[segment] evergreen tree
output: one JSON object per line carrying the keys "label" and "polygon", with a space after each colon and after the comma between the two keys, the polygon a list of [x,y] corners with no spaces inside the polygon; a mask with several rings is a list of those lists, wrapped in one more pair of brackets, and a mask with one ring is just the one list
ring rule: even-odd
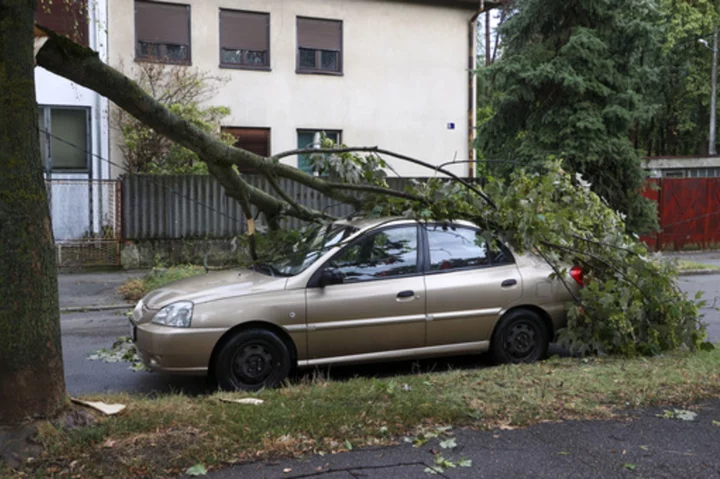
{"label": "evergreen tree", "polygon": [[[662,55],[654,60],[659,69],[659,87],[652,92],[659,106],[650,119],[640,122],[637,135],[632,137],[637,147],[649,156],[662,156],[705,155],[708,151],[709,112],[711,96],[712,34],[714,26],[718,20],[717,8],[718,0],[660,0],[660,17],[659,26],[663,33]],[[699,40],[709,42],[710,46],[702,44]]]}
{"label": "evergreen tree", "polygon": [[[657,87],[657,66],[647,60],[661,55],[660,33],[656,1],[646,0],[518,0],[511,15],[501,28],[504,48],[502,57],[492,68],[495,116],[480,128],[480,146],[486,158],[509,160],[527,165],[543,163],[550,157],[561,157],[569,171],[581,173],[593,186],[594,191],[606,199],[612,207],[629,216],[628,228],[637,232],[653,229],[657,224],[654,204],[641,197],[644,176],[639,155],[628,135],[635,124],[653,115],[655,105],[646,102],[647,93]],[[506,172],[517,163],[494,163],[494,171]]]}

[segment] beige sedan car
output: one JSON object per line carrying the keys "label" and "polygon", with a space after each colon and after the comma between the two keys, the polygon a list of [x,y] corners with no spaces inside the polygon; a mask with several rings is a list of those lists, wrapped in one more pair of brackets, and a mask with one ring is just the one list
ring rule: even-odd
{"label": "beige sedan car", "polygon": [[[531,254],[517,255],[470,223],[433,224],[397,218],[359,219],[335,222],[310,234],[298,250],[281,260],[244,269],[215,272],[175,282],[149,293],[136,305],[131,320],[131,336],[145,364],[155,371],[182,374],[212,374],[222,388],[251,390],[279,385],[295,367],[405,359],[490,351],[496,363],[530,362],[543,358],[556,330],[566,322],[566,306],[572,295],[562,281],[550,279],[552,270],[543,260]],[[577,289],[583,283],[580,269],[572,268],[568,286]]]}

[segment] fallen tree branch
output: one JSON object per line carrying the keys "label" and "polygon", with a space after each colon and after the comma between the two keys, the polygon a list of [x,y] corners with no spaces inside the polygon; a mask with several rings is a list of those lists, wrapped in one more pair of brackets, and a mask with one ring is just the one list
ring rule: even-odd
{"label": "fallen tree branch", "polygon": [[371,185],[353,184],[344,183],[326,182],[331,189],[339,189],[354,190],[363,192],[374,193],[388,196],[392,196],[425,203],[430,203],[429,199],[397,190],[389,190],[385,188]]}
{"label": "fallen tree branch", "polygon": [[197,154],[208,165],[211,172],[228,191],[228,195],[240,201],[245,193],[249,201],[270,217],[284,213],[305,220],[317,220],[327,215],[304,208],[298,208],[285,198],[273,196],[243,180],[240,173],[231,168],[233,165],[258,171],[276,178],[286,178],[311,188],[335,200],[361,209],[363,202],[354,196],[346,193],[347,190],[364,191],[371,194],[404,197],[404,193],[388,188],[366,185],[354,185],[346,187],[332,185],[325,180],[308,174],[292,166],[279,163],[278,159],[296,154],[353,151],[383,154],[447,174],[479,195],[491,206],[496,206],[484,193],[453,173],[426,162],[386,150],[372,147],[302,150],[294,150],[269,157],[264,157],[245,150],[227,145],[192,123],[173,113],[142,89],[138,84],[100,60],[97,52],[56,34],[51,30],[40,27],[50,36],[37,55],[37,64],[47,70],[103,95],[137,119],[173,141]]}
{"label": "fallen tree branch", "polygon": [[437,172],[443,173],[457,181],[481,197],[490,206],[497,209],[496,204],[484,193],[475,187],[469,182],[441,166],[434,165],[424,161],[377,147],[349,147],[327,148],[307,148],[291,150],[274,155],[270,159],[277,161],[286,157],[307,154],[325,154],[342,153],[363,152],[372,153],[389,156],[421,166]]}

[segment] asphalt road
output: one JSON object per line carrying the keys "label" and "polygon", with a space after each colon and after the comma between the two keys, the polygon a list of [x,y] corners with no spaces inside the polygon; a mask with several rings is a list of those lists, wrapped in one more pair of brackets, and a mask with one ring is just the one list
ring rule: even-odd
{"label": "asphalt road", "polygon": [[[89,361],[86,356],[102,348],[110,347],[117,337],[128,335],[128,323],[123,310],[64,314],[61,318],[63,350],[67,387],[70,395],[82,395],[109,392],[121,392],[143,394],[155,394],[181,391],[187,394],[202,394],[211,389],[205,378],[169,376],[153,373],[131,371],[125,363],[109,364],[98,361]],[[418,371],[484,367],[490,366],[486,355],[456,358],[401,362],[381,365],[370,365],[324,369],[319,372],[333,379],[341,379],[356,376],[383,376],[412,373]],[[693,297],[696,291],[705,290],[705,300],[709,303],[702,309],[712,342],[720,342],[720,304],[720,274],[682,277],[679,286]],[[87,279],[74,275],[73,282],[82,281],[75,288],[106,288],[110,296],[113,285],[94,285],[81,283]],[[563,353],[559,348],[553,348],[551,354]],[[80,303],[76,292],[72,303]],[[307,371],[301,374],[314,374]]]}

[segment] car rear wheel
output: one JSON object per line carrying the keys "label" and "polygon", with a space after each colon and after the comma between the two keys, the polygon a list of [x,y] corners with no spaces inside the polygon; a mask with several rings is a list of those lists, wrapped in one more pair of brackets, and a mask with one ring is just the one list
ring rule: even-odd
{"label": "car rear wheel", "polygon": [[549,342],[549,331],[543,320],[536,312],[526,309],[520,309],[509,312],[503,317],[495,329],[490,346],[493,361],[497,364],[512,363],[525,363],[534,362],[544,358],[547,353]]}
{"label": "car rear wheel", "polygon": [[238,333],[224,344],[218,354],[214,367],[215,378],[220,388],[227,390],[249,390],[253,391],[265,388],[277,387],[284,381],[290,372],[291,364],[290,354],[286,345],[283,341],[270,331],[259,329],[253,329]]}

